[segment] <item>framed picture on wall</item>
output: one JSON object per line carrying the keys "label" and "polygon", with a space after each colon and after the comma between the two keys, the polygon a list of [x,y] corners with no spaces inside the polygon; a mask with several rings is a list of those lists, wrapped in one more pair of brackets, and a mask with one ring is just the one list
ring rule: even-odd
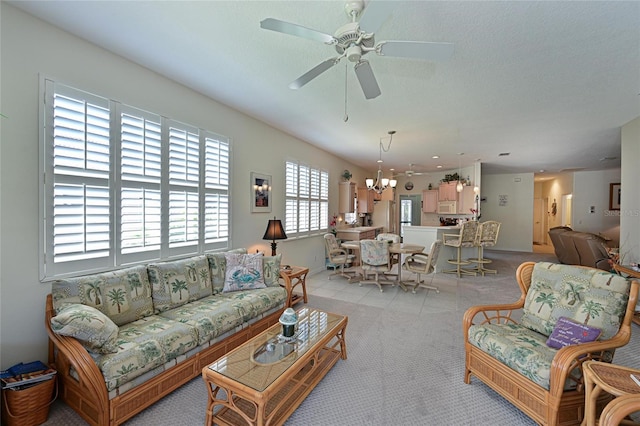
{"label": "framed picture on wall", "polygon": [[271,212],[271,176],[257,173],[251,171],[250,181],[251,203],[251,212]]}
{"label": "framed picture on wall", "polygon": [[609,210],[620,210],[621,194],[621,183],[610,183],[609,206]]}

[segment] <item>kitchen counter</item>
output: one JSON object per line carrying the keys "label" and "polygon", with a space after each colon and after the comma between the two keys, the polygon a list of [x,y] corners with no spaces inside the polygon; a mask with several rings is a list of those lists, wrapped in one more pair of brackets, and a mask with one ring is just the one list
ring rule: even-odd
{"label": "kitchen counter", "polygon": [[353,240],[357,241],[365,239],[374,239],[378,234],[382,232],[383,227],[374,227],[358,226],[360,227],[346,228],[341,228],[337,230],[336,238],[343,240]]}

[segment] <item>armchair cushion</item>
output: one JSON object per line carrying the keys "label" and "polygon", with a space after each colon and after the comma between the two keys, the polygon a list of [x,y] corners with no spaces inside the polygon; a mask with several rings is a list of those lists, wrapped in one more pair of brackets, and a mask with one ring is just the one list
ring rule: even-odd
{"label": "armchair cushion", "polygon": [[578,266],[553,264],[546,262],[541,262],[534,265],[531,281],[531,285],[526,297],[521,321],[522,325],[547,336],[551,334],[559,318],[566,317],[574,321],[602,329],[602,340],[610,339],[618,332],[627,304],[630,282],[623,277],[600,270]]}

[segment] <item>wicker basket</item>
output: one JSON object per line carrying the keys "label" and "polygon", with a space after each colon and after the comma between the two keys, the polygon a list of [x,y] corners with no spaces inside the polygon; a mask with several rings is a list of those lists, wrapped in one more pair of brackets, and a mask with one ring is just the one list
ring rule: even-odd
{"label": "wicker basket", "polygon": [[3,390],[2,407],[2,423],[8,426],[35,426],[44,423],[48,417],[50,404],[57,398],[57,384],[55,376],[52,379],[37,383],[27,388],[19,390],[15,390],[7,389]]}

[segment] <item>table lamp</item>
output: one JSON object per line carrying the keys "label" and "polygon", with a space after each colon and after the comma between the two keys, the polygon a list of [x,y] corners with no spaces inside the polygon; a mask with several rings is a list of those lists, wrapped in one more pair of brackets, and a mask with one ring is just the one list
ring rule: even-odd
{"label": "table lamp", "polygon": [[269,220],[267,228],[263,237],[264,240],[272,240],[271,247],[272,251],[271,255],[274,256],[276,255],[276,249],[277,245],[276,240],[288,239],[284,231],[281,221],[274,218],[273,220]]}

